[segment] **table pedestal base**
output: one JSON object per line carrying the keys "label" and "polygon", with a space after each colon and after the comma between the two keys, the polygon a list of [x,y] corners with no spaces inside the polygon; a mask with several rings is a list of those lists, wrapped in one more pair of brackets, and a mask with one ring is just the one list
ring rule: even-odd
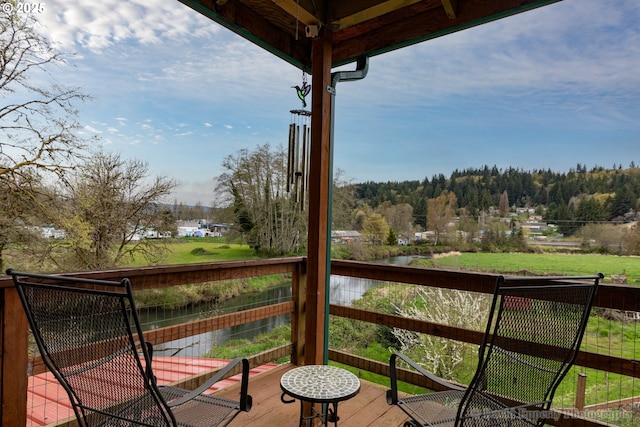
{"label": "table pedestal base", "polygon": [[[300,414],[299,427],[313,427],[313,419],[319,419],[324,426],[328,427],[329,423],[333,423],[334,427],[337,427],[339,418],[337,414],[338,406],[338,402],[334,402],[327,404],[322,404],[323,408],[326,405],[326,413],[318,412],[315,407],[315,404],[311,403],[311,416],[304,416],[304,407],[305,401],[300,399]],[[295,402],[295,399],[285,400],[286,393],[282,393],[281,397],[281,401],[287,404]]]}

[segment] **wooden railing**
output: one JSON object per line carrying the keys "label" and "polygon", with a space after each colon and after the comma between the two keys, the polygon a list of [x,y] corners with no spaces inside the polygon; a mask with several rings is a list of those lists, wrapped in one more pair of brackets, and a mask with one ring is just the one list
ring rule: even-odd
{"label": "wooden railing", "polygon": [[[491,274],[441,270],[334,260],[331,265],[331,273],[335,275],[375,280],[381,282],[402,283],[490,294],[494,292],[497,275]],[[476,331],[388,314],[332,304],[329,309],[331,315],[362,321],[393,328],[399,328],[478,345],[482,343],[483,333]],[[610,309],[625,312],[640,312],[640,287],[604,284],[600,284],[594,303],[595,309]],[[579,351],[575,365],[640,379],[640,360],[623,358],[616,355]],[[329,360],[388,377],[389,373],[388,363],[373,360],[336,350],[329,349]],[[555,411],[549,424],[560,426],[605,426],[615,425],[584,418],[579,411]],[[427,380],[423,376],[409,370],[401,370],[398,376],[399,380],[437,390],[440,386]],[[637,404],[639,400],[635,398],[628,401]]]}
{"label": "wooden railing", "polygon": [[[250,361],[253,367],[284,356],[291,356],[293,364],[300,360],[304,343],[304,313],[298,308],[305,306],[300,300],[304,295],[306,278],[304,257],[229,262],[126,269],[77,273],[69,275],[95,279],[118,280],[126,277],[130,279],[135,291],[232,279],[241,279],[278,274],[291,274],[293,292],[291,301],[168,327],[146,331],[145,339],[157,345],[182,338],[275,316],[290,313],[292,318],[291,343],[251,357]],[[0,319],[2,328],[0,332],[1,365],[0,378],[2,380],[0,426],[25,426],[27,417],[27,371],[36,374],[43,371],[44,367],[39,357],[28,358],[28,323],[10,277],[0,277],[1,305]],[[175,383],[188,388],[195,388],[216,372],[210,372],[203,375],[188,378],[186,383]]]}
{"label": "wooden railing", "polygon": [[[285,356],[290,356],[293,364],[302,364],[304,359],[305,315],[306,258],[287,258],[126,269],[81,273],[75,275],[99,279],[118,280],[128,276],[136,290],[152,289],[230,279],[237,279],[279,274],[290,274],[292,279],[292,299],[289,301],[145,332],[145,338],[155,344],[165,343],[181,338],[284,314],[291,314],[291,343],[251,357],[251,365],[255,366]],[[30,361],[27,352],[27,323],[11,280],[0,276],[1,306],[1,327],[0,336],[2,363],[0,374],[1,379],[2,425],[19,426],[26,424],[27,366],[35,373],[44,370],[37,357]],[[333,260],[330,271],[334,275],[478,292],[489,294],[493,292],[496,275],[438,270]],[[396,327],[476,344],[482,341],[482,333],[459,328],[332,304],[329,314],[390,327]],[[594,301],[597,307],[640,313],[640,287],[602,284]],[[577,365],[636,378],[640,378],[640,361],[617,356],[581,351],[578,356]],[[329,359],[388,377],[388,367],[386,363],[363,358],[337,350],[329,350]],[[571,418],[563,418],[555,425],[566,426],[571,425],[602,426],[606,424],[583,419],[573,413]],[[416,384],[424,384],[422,377],[405,370],[400,376],[401,380]],[[193,387],[206,380],[207,375],[189,379],[188,387]]]}

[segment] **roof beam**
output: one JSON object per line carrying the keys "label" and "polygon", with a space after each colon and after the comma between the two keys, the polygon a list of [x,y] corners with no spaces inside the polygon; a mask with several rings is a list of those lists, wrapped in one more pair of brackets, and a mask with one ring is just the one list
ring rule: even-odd
{"label": "roof beam", "polygon": [[320,23],[320,19],[310,12],[304,7],[301,6],[299,0],[272,0],[275,4],[284,10],[299,21],[305,25],[316,25]]}
{"label": "roof beam", "polygon": [[450,20],[451,19],[456,19],[456,13],[458,0],[441,0],[446,13]]}
{"label": "roof beam", "polygon": [[390,0],[375,4],[373,4],[355,13],[349,13],[343,16],[338,10],[335,14],[336,19],[329,24],[332,31],[337,31],[344,28],[361,23],[370,19],[376,18],[392,11],[398,8],[411,5],[423,0]]}

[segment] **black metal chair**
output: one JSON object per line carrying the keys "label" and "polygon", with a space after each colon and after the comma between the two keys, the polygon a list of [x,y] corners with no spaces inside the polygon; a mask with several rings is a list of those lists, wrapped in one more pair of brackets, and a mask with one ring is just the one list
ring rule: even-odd
{"label": "black metal chair", "polygon": [[[444,380],[427,371],[414,361],[399,352],[390,357],[391,388],[387,393],[388,404],[399,406],[411,419],[403,427],[444,426],[541,426],[550,415],[549,411],[556,388],[574,363],[585,330],[596,289],[603,275],[570,277],[498,277],[483,344],[479,348],[479,358],[476,372],[468,387],[462,387]],[[397,385],[397,358],[401,360],[439,386],[441,391],[428,394],[399,397]]]}
{"label": "black metal chair", "polygon": [[[247,359],[236,358],[201,386],[192,391],[170,386],[158,386],[152,370],[152,346],[144,341],[129,280],[117,282],[25,273],[8,269],[7,274],[12,276],[26,313],[34,337],[45,365],[52,372],[68,394],[80,426],[152,426],[209,427],[229,424],[242,411],[249,411],[252,403],[248,390],[249,364]],[[237,401],[202,393],[235,369],[241,367],[242,375],[240,397]]]}

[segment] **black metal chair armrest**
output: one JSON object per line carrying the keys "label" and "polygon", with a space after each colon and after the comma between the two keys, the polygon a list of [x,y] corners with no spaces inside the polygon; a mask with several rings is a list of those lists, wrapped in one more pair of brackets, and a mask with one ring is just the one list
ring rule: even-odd
{"label": "black metal chair armrest", "polygon": [[391,389],[387,391],[387,401],[390,405],[397,404],[398,400],[397,379],[396,364],[396,359],[399,358],[409,365],[413,369],[414,369],[429,380],[443,387],[444,388],[452,390],[465,391],[466,388],[449,382],[426,370],[407,356],[401,353],[393,353],[390,358],[390,373],[389,373],[391,385]]}
{"label": "black metal chair armrest", "polygon": [[212,377],[200,386],[181,398],[167,403],[169,407],[177,407],[199,396],[205,391],[222,379],[240,363],[242,363],[242,377],[241,382],[240,405],[240,410],[247,412],[251,409],[252,403],[252,398],[248,393],[248,383],[250,366],[247,359],[238,357],[239,358],[234,359]]}
{"label": "black metal chair armrest", "polygon": [[[136,349],[140,349],[139,353],[144,353],[145,349],[147,352],[149,363],[145,367],[145,371],[147,378],[151,379],[156,384],[157,378],[153,374],[152,365],[152,361],[154,348],[152,343],[148,341],[141,342],[139,341],[135,341],[134,345]],[[143,350],[143,346],[145,347]]]}
{"label": "black metal chair armrest", "polygon": [[153,354],[153,344],[148,341],[145,341],[144,344],[147,350],[149,358],[149,362],[148,366],[145,367],[146,373],[148,378],[150,378],[155,382],[157,380],[152,371],[152,363],[151,365]]}

